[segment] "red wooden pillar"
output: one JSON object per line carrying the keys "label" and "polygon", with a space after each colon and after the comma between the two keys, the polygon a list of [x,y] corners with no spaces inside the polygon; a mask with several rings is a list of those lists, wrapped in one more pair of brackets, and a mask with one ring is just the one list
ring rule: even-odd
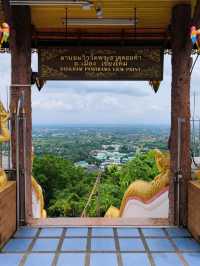
{"label": "red wooden pillar", "polygon": [[[179,5],[174,7],[172,17],[172,78],[171,101],[171,135],[170,142],[171,164],[171,178],[169,198],[170,200],[170,208],[169,219],[172,224],[178,224],[186,226],[187,224],[187,207],[188,193],[187,189],[188,185],[188,181],[191,177],[190,141],[190,72],[192,59],[191,58],[191,51],[192,47],[190,39],[190,32],[191,10],[190,5]],[[180,200],[178,205],[178,189],[177,182],[173,183],[176,176],[177,178],[178,164],[178,145],[180,148],[180,177],[183,176],[180,180]],[[179,123],[179,129],[177,128]]]}
{"label": "red wooden pillar", "polygon": [[31,104],[31,17],[30,8],[26,6],[16,6],[11,9],[12,20],[11,29],[10,47],[11,49],[11,65],[12,69],[11,78],[11,100],[12,126],[12,157],[13,167],[16,168],[16,125],[15,120],[19,98],[23,93],[24,97],[22,120],[19,122],[20,128],[19,135],[20,133],[19,152],[20,178],[19,187],[20,185],[21,211],[22,209],[21,218],[27,221],[32,214],[31,201],[31,166],[32,144],[32,127]]}

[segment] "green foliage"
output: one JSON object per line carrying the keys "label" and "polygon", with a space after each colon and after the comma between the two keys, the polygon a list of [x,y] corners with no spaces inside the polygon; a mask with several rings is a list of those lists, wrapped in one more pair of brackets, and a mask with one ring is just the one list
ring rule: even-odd
{"label": "green foliage", "polygon": [[143,154],[139,154],[134,158],[122,167],[121,171],[120,172],[120,185],[122,192],[126,192],[125,191],[130,184],[134,181],[138,179],[149,181],[153,179],[158,173],[158,170],[155,161],[155,152],[152,150],[148,152]]}
{"label": "green foliage", "polygon": [[[45,206],[47,210],[48,216],[53,217],[66,216],[73,217],[80,216],[88,199],[96,179],[97,173],[89,173],[80,167],[76,167],[73,163],[65,159],[51,155],[46,155],[42,157],[37,157],[34,159],[33,174],[44,190]],[[121,167],[114,165],[110,166],[102,173],[100,183],[96,192],[88,208],[87,213],[90,216],[104,215],[108,208],[112,205],[119,207],[122,198],[125,191],[132,182],[137,179],[141,179],[149,181],[153,179],[158,173],[154,157],[154,151],[150,151],[147,153],[138,155],[126,164]]]}
{"label": "green foliage", "polygon": [[[78,202],[80,198],[84,198],[86,202],[87,194],[88,194],[93,184],[95,179],[95,175],[93,174],[86,173],[85,170],[80,167],[75,167],[73,163],[62,158],[50,155],[45,155],[47,156],[39,157],[34,159],[33,172],[36,179],[42,187],[44,192],[45,204],[49,215],[57,217],[56,205],[60,211],[60,215],[57,216],[63,216],[67,211],[68,216],[73,216],[75,207],[74,206]],[[80,211],[75,215],[80,215]]]}
{"label": "green foliage", "polygon": [[70,205],[68,201],[64,199],[60,199],[56,200],[48,209],[48,212],[49,216],[54,217],[63,217],[68,216],[68,215],[71,210],[71,209]]}

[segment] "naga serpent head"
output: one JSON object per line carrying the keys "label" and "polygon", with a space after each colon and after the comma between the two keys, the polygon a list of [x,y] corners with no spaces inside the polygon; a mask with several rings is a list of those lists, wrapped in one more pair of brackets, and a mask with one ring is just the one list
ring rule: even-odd
{"label": "naga serpent head", "polygon": [[169,170],[170,166],[170,156],[169,152],[161,152],[160,150],[156,149],[155,152],[155,158],[157,167],[160,173],[163,172],[167,172],[165,171]]}

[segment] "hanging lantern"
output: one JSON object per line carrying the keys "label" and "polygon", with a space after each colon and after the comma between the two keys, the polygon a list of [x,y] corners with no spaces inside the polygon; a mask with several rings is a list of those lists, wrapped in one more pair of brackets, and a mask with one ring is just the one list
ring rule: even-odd
{"label": "hanging lantern", "polygon": [[161,81],[159,80],[151,80],[150,79],[149,84],[153,89],[156,94],[160,86]]}
{"label": "hanging lantern", "polygon": [[4,22],[0,27],[0,48],[5,44],[7,43],[10,35],[10,29],[8,24]]}

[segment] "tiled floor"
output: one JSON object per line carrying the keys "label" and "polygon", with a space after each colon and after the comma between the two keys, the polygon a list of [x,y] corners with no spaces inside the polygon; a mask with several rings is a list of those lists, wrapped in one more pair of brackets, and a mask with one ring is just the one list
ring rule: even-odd
{"label": "tiled floor", "polygon": [[190,235],[187,230],[178,228],[132,228],[128,227],[118,228],[104,228],[100,227],[92,228],[32,228],[24,227],[19,229],[12,239],[5,245],[0,253],[0,266],[81,266],[173,266],[200,266],[200,245]]}

